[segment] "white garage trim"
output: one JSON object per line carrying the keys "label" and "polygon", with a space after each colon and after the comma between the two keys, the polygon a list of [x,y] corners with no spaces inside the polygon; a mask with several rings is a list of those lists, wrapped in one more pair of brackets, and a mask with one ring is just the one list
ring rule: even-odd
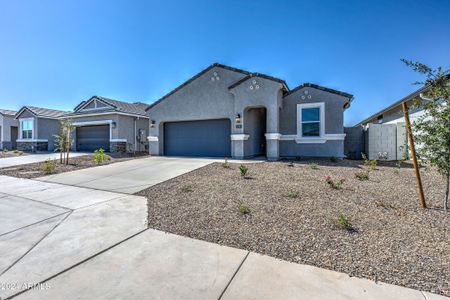
{"label": "white garage trim", "polygon": [[233,141],[238,140],[248,140],[249,136],[248,134],[232,134],[231,136],[231,140]]}

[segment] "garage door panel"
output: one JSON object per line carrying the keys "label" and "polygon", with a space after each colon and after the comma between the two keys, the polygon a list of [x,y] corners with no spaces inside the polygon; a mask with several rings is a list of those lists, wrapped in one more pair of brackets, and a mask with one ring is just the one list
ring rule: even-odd
{"label": "garage door panel", "polygon": [[231,150],[231,140],[230,142],[231,127],[230,120],[224,119],[212,120],[190,121],[167,123],[164,126],[164,154],[170,156],[198,156],[221,157],[226,157],[230,156]]}
{"label": "garage door panel", "polygon": [[109,145],[109,136],[110,134],[109,125],[99,125],[97,126],[89,126],[77,127],[76,132],[76,143],[77,151],[87,151],[91,152],[102,147],[105,151],[109,151],[110,146]]}

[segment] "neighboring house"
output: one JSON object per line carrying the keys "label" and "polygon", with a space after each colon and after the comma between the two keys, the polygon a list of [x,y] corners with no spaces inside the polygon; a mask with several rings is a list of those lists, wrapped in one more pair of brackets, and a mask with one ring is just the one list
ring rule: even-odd
{"label": "neighboring house", "polygon": [[60,127],[59,118],[69,113],[69,112],[44,108],[29,106],[24,106],[15,114],[15,118],[19,123],[19,132],[17,142],[17,149],[19,150],[32,152],[41,151],[55,151],[55,140],[54,135],[59,133]]}
{"label": "neighboring house", "polygon": [[[402,103],[406,103],[409,109],[411,124],[425,113],[422,107],[415,105],[416,100],[420,99],[421,94],[426,92],[429,87],[422,87],[369,117],[355,125],[354,128],[360,128],[364,134],[360,137],[365,139],[365,152],[369,159],[388,160],[401,160],[409,158],[409,148]],[[352,140],[353,145],[355,145],[356,140]]]}
{"label": "neighboring house", "polygon": [[415,100],[420,99],[420,94],[426,92],[427,87],[423,87],[403,98],[397,101],[391,105],[379,111],[372,115],[355,125],[355,127],[362,126],[366,126],[369,124],[391,124],[404,123],[404,116],[402,107],[402,103],[406,102],[410,111],[410,119],[412,124],[419,116],[423,115],[423,109],[419,107],[413,105]]}
{"label": "neighboring house", "polygon": [[14,118],[16,111],[0,109],[0,149],[2,150],[6,149],[10,150],[16,148],[16,141],[18,137],[18,121]]}
{"label": "neighboring house", "polygon": [[89,100],[81,102],[74,110],[75,111],[62,117],[71,119],[76,127],[74,147],[76,151],[93,151],[102,147],[105,151],[116,152],[139,152],[148,151],[148,143],[146,139],[149,126],[149,119],[145,111],[148,105],[141,103],[129,103],[97,96],[93,96]]}
{"label": "neighboring house", "polygon": [[147,110],[150,120],[150,129],[149,140],[150,154],[156,155],[225,157],[242,158],[264,156],[273,161],[282,157],[344,157],[344,131],[343,120],[344,110],[349,107],[353,98],[350,94],[308,83],[303,84],[291,90],[283,80],[270,76],[246,71],[214,63],[151,105]]}

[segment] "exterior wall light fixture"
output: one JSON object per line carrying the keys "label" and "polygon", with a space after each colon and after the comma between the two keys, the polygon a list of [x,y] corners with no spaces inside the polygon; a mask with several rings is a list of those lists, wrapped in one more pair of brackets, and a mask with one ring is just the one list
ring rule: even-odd
{"label": "exterior wall light fixture", "polygon": [[241,116],[238,112],[238,114],[236,114],[235,118],[235,122],[236,124],[240,124],[241,122]]}

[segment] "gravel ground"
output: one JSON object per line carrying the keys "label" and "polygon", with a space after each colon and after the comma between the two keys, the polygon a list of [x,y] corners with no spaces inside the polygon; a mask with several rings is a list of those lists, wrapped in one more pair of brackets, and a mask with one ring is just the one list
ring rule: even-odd
{"label": "gravel ground", "polygon": [[107,155],[108,159],[100,164],[95,163],[92,159],[93,155],[88,155],[71,158],[68,165],[60,164],[59,160],[55,160],[56,164],[56,167],[54,171],[49,173],[43,171],[42,167],[44,162],[28,164],[12,167],[0,168],[0,175],[4,175],[21,178],[26,178],[30,179],[44,176],[78,170],[92,167],[96,167],[100,165],[106,165],[127,160],[133,159],[133,158],[146,156],[148,154],[137,154],[136,156],[132,155],[124,154],[111,154]]}
{"label": "gravel ground", "polygon": [[6,158],[11,157],[24,156],[28,154],[22,151],[14,150],[5,151],[3,150],[1,151],[0,152],[0,158]]}
{"label": "gravel ground", "polygon": [[[351,275],[446,295],[450,296],[450,213],[442,210],[444,182],[434,170],[422,170],[425,192],[431,209],[420,209],[416,190],[414,173],[410,164],[404,163],[401,168],[387,164],[369,172],[369,180],[361,181],[354,174],[363,170],[360,161],[345,161],[340,162],[318,161],[318,169],[313,169],[309,162],[297,162],[291,166],[286,162],[248,164],[249,171],[247,180],[240,177],[239,165],[230,164],[230,168],[225,168],[219,163],[215,163],[137,193],[148,197],[149,226],[160,230],[265,254],[289,261],[313,265],[346,273]],[[340,213],[347,215],[353,225],[353,230],[347,230],[337,226],[337,219]],[[346,178],[342,190],[334,189],[324,180],[329,174],[333,179]],[[240,204],[248,205],[252,211],[248,214],[239,213]]]}

